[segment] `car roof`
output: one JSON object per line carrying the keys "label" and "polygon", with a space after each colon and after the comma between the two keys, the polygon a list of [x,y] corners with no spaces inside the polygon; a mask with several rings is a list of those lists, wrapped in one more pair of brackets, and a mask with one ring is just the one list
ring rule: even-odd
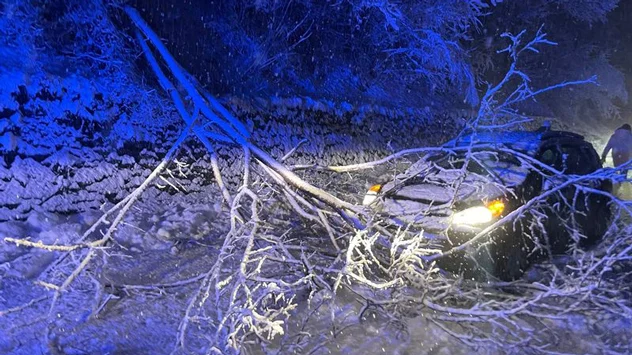
{"label": "car roof", "polygon": [[546,142],[554,140],[559,140],[570,141],[575,140],[578,142],[584,142],[585,140],[584,136],[573,132],[565,131],[548,131],[543,133],[541,140],[542,142]]}
{"label": "car roof", "polygon": [[472,144],[481,145],[502,145],[514,150],[533,155],[544,144],[550,144],[558,140],[562,140],[566,141],[570,140],[585,141],[583,136],[572,132],[564,131],[547,131],[543,132],[531,131],[507,131],[505,132],[478,132],[462,135],[454,139],[447,142],[443,146],[447,148],[453,148],[466,147]]}

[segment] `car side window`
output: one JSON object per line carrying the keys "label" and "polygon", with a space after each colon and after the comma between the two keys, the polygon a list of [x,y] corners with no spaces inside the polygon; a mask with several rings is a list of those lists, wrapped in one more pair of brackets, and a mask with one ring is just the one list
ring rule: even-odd
{"label": "car side window", "polygon": [[599,167],[595,165],[595,159],[590,149],[584,145],[555,145],[549,147],[541,153],[540,158],[541,162],[567,174],[586,174],[595,170]]}
{"label": "car side window", "polygon": [[539,160],[543,163],[552,167],[555,167],[557,158],[557,151],[552,147],[551,147],[542,152]]}

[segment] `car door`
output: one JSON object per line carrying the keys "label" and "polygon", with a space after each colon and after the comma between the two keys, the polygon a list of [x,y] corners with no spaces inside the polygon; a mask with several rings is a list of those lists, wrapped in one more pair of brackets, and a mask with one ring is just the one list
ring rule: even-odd
{"label": "car door", "polygon": [[[604,180],[592,179],[577,185],[571,185],[561,189],[547,199],[544,211],[547,219],[544,224],[546,231],[544,240],[550,254],[560,254],[567,253],[569,249],[578,243],[583,246],[591,245],[602,237],[609,219],[609,209],[606,195],[590,191],[607,191]],[[562,176],[542,168],[542,193],[558,186],[574,176],[580,176],[590,174],[602,167],[598,155],[590,143],[579,139],[562,139],[554,140],[541,148],[538,159],[543,163],[562,173]]]}

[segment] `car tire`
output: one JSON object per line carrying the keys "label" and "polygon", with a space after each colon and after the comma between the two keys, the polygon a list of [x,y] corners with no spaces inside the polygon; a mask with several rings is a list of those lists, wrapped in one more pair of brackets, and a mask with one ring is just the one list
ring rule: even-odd
{"label": "car tire", "polygon": [[486,273],[496,279],[504,281],[512,281],[521,278],[529,267],[531,263],[529,256],[534,247],[533,243],[528,243],[528,239],[522,234],[522,226],[518,223],[513,230],[507,230],[508,227],[499,228],[490,237],[490,243],[479,248],[475,256],[477,263],[480,267],[485,269]]}
{"label": "car tire", "polygon": [[495,259],[493,274],[499,279],[505,281],[512,281],[522,277],[530,265],[529,254],[530,251],[525,241],[523,236],[515,236],[514,234],[515,239],[501,242],[500,250]]}
{"label": "car tire", "polygon": [[599,194],[591,194],[588,198],[590,199],[589,208],[587,212],[588,217],[586,219],[582,228],[586,238],[581,240],[579,246],[583,248],[589,248],[601,241],[608,230],[612,221],[611,199],[607,196]]}

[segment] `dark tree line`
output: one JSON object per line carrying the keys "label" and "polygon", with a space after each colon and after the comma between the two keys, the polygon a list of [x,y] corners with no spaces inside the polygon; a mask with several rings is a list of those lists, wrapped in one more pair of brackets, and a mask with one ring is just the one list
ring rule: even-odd
{"label": "dark tree line", "polygon": [[524,29],[534,34],[542,25],[555,45],[538,56],[524,57],[520,69],[530,74],[534,86],[598,76],[600,85],[554,93],[524,108],[527,114],[552,115],[581,120],[609,118],[620,118],[620,110],[627,107],[628,95],[624,74],[630,38],[625,36],[632,19],[629,6],[614,0],[603,1],[539,0],[535,1],[461,0],[391,1],[386,0],[286,1],[245,0],[233,1],[202,1],[132,0],[82,1],[34,0],[26,3],[11,1],[4,5],[8,8],[24,7],[29,17],[18,19],[27,27],[33,25],[37,30],[36,46],[52,49],[69,61],[61,66],[72,67],[74,61],[88,64],[101,72],[117,70],[136,54],[130,24],[121,13],[120,6],[130,5],[138,9],[165,42],[178,61],[210,91],[220,96],[233,95],[264,98],[302,96],[355,104],[373,103],[386,106],[443,109],[476,107],[481,92],[504,72],[510,62],[506,55],[496,53],[507,44],[500,36],[504,32],[517,33]]}
{"label": "dark tree line", "polygon": [[476,106],[480,92],[485,89],[485,82],[493,82],[507,68],[509,57],[495,53],[507,44],[499,36],[505,32],[535,31],[541,26],[558,45],[547,49],[541,56],[527,58],[521,69],[530,73],[535,86],[598,75],[600,85],[553,93],[537,103],[524,108],[530,114],[551,115],[580,120],[619,118],[619,109],[627,103],[628,96],[621,67],[612,65],[612,55],[620,52],[626,45],[616,27],[630,17],[617,8],[619,1],[572,1],[566,0],[525,2],[513,1],[378,1],[356,0],[324,1],[244,1],[203,3],[192,1],[174,6],[168,0],[160,2],[137,0],[134,5],[146,11],[149,22],[167,39],[181,61],[207,85],[217,93],[262,96],[311,96],[317,98],[419,107],[451,108]]}

